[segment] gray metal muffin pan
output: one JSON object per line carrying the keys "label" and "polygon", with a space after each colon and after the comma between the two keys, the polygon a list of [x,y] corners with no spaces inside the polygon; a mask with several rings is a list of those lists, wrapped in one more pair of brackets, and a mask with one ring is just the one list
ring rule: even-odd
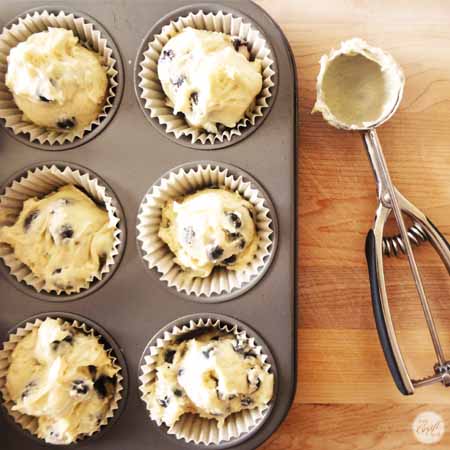
{"label": "gray metal muffin pan", "polygon": [[[235,318],[254,329],[270,349],[277,371],[277,392],[270,416],[248,439],[238,439],[233,449],[255,449],[272,434],[286,415],[294,396],[296,384],[296,320],[295,273],[296,251],[295,229],[296,221],[296,149],[297,141],[296,78],[295,64],[287,42],[279,28],[263,10],[249,1],[225,0],[201,5],[203,10],[232,12],[255,24],[270,42],[276,57],[278,89],[271,108],[257,129],[226,147],[205,151],[186,147],[170,139],[149,123],[136,101],[133,68],[140,44],[155,23],[178,8],[184,8],[180,14],[201,8],[188,2],[176,0],[97,0],[70,0],[66,9],[84,12],[102,25],[114,41],[122,57],[124,69],[124,95],[111,122],[92,139],[81,145],[58,154],[33,148],[14,138],[2,128],[0,132],[0,183],[5,182],[15,173],[32,164],[57,160],[81,165],[102,177],[115,194],[123,207],[128,237],[122,261],[108,281],[89,294],[75,301],[39,300],[22,289],[18,290],[3,272],[0,278],[0,342],[6,341],[9,330],[28,317],[54,311],[79,314],[97,323],[109,333],[119,345],[127,361],[129,376],[127,405],[116,423],[97,439],[82,441],[76,445],[91,450],[159,450],[203,447],[170,438],[150,421],[144,403],[139,399],[138,380],[140,358],[149,340],[168,323],[190,314],[220,314]],[[252,289],[229,301],[217,303],[194,302],[176,295],[146,269],[139,255],[136,243],[136,220],[140,201],[149,188],[162,174],[179,165],[205,159],[232,164],[247,172],[265,188],[274,204],[278,220],[278,247],[273,261],[265,275]],[[11,425],[5,415],[0,413],[0,449],[5,450],[30,450],[42,448],[42,444],[31,439]],[[6,25],[11,19],[29,9],[44,5],[34,0],[3,0],[0,4],[0,26]],[[47,6],[48,10],[64,10],[64,2]]]}

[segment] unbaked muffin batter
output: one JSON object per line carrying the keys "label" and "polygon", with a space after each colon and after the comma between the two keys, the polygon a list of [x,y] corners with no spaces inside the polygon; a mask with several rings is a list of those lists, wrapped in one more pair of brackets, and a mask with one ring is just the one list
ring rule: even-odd
{"label": "unbaked muffin batter", "polygon": [[252,204],[243,198],[238,193],[230,192],[224,189],[214,189],[208,188],[174,201],[170,200],[163,208],[161,225],[158,236],[167,244],[176,257],[175,262],[193,276],[208,277],[216,265],[223,266],[230,270],[236,270],[245,266],[253,259],[258,243],[254,220],[254,209]]}
{"label": "unbaked muffin batter", "polygon": [[194,29],[188,27],[169,40],[162,50],[158,65],[158,75],[164,91],[175,114],[180,112],[184,114],[189,125],[213,133],[218,133],[218,124],[232,128],[240,121],[253,106],[256,98],[262,88],[261,61],[257,59],[252,61],[245,41],[227,34]]}
{"label": "unbaked muffin batter", "polygon": [[60,28],[50,28],[46,31],[32,34],[26,41],[20,43],[10,51],[5,83],[13,94],[15,102],[24,115],[24,120],[30,121],[40,126],[61,131],[71,131],[83,129],[96,119],[103,107],[108,86],[106,68],[102,65],[100,55],[82,46],[71,30]]}
{"label": "unbaked muffin batter", "polygon": [[39,327],[34,329],[19,342],[12,353],[10,365],[7,373],[6,388],[15,405],[12,410],[38,418],[37,436],[50,443],[57,444],[68,444],[74,442],[80,435],[92,433],[97,430],[109,408],[114,394],[117,370],[104,348],[93,335],[88,335],[66,323],[48,317]]}
{"label": "unbaked muffin batter", "polygon": [[99,207],[86,195],[72,185],[67,185],[41,199],[33,198],[26,200],[14,226],[0,228],[0,243],[5,243],[11,246],[17,259],[28,266],[34,274],[45,282],[43,289],[69,292],[78,290],[100,272],[112,250],[114,238],[107,211]]}
{"label": "unbaked muffin batter", "polygon": [[225,420],[229,415],[244,409],[250,409],[264,406],[271,400],[273,393],[274,376],[264,369],[261,362],[245,340],[233,334],[224,334],[217,331],[209,331],[205,334],[191,339],[180,337],[158,355],[156,379],[150,388],[148,398],[153,419],[163,422],[168,426],[173,426],[184,413],[194,413],[208,419],[215,419],[219,427],[223,426]]}

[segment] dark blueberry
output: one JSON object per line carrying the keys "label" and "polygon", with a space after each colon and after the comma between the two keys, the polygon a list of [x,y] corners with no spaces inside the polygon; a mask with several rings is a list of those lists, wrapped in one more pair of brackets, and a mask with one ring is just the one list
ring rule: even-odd
{"label": "dark blueberry", "polygon": [[30,381],[32,382],[27,383],[21,395],[21,398],[22,400],[29,395],[32,388],[36,386],[36,384],[34,381]]}
{"label": "dark blueberry", "polygon": [[164,361],[169,364],[172,364],[173,362],[174,357],[176,353],[176,350],[169,349],[165,351],[164,356]]}
{"label": "dark blueberry", "polygon": [[184,369],[182,368],[180,368],[177,373],[178,376],[182,376],[184,372]]}
{"label": "dark blueberry", "polygon": [[239,48],[243,46],[245,46],[248,50],[248,43],[244,40],[241,39],[237,37],[232,40],[233,46],[236,51],[239,51]]}
{"label": "dark blueberry", "polygon": [[245,239],[241,239],[239,243],[239,247],[240,249],[244,249],[246,245],[246,243]]}
{"label": "dark blueberry", "polygon": [[175,389],[174,391],[174,395],[178,397],[181,397],[182,395],[182,391],[178,389]]}
{"label": "dark blueberry", "polygon": [[52,275],[60,274],[62,272],[62,268],[59,268],[55,269],[52,273]]}
{"label": "dark blueberry", "polygon": [[233,233],[226,230],[225,231],[225,232],[227,240],[231,242],[236,240],[240,238],[241,238],[242,235],[240,233],[236,232]]}
{"label": "dark blueberry", "polygon": [[73,336],[70,334],[66,336],[63,340],[63,342],[68,342],[66,343],[72,344],[73,340]]}
{"label": "dark blueberry", "polygon": [[109,384],[111,385],[115,385],[116,380],[113,378],[102,375],[94,382],[94,388],[98,395],[102,398],[106,397],[108,393],[108,389],[107,385]]}
{"label": "dark blueberry", "polygon": [[27,231],[31,225],[33,221],[37,218],[39,214],[39,210],[32,210],[25,219],[23,225],[25,231]]}
{"label": "dark blueberry", "polygon": [[63,129],[70,129],[74,128],[77,122],[76,121],[75,117],[71,117],[73,118],[62,119],[58,121],[56,125],[60,128]]}
{"label": "dark blueberry", "polygon": [[72,391],[76,393],[77,394],[83,395],[87,394],[89,390],[89,386],[82,380],[74,380],[72,383]]}
{"label": "dark blueberry", "polygon": [[171,80],[171,83],[178,88],[180,88],[185,81],[186,78],[183,76],[179,76],[177,79],[173,80]]}
{"label": "dark blueberry", "polygon": [[165,396],[164,399],[158,399],[158,403],[164,408],[166,408],[168,405],[170,401],[169,397],[167,396]]}
{"label": "dark blueberry", "polygon": [[74,233],[72,228],[71,225],[67,224],[65,224],[61,227],[60,234],[60,235],[62,239],[69,239],[73,237],[73,233]]}
{"label": "dark blueberry", "polygon": [[169,50],[163,50],[160,57],[161,60],[165,60],[167,59],[172,60],[175,56],[174,51],[171,49],[167,49]]}
{"label": "dark blueberry", "polygon": [[88,369],[91,376],[94,377],[95,377],[97,370],[97,369],[95,365],[88,365]]}
{"label": "dark blueberry", "polygon": [[236,261],[236,255],[232,255],[221,262],[223,262],[223,264],[228,265],[234,264]]}
{"label": "dark blueberry", "polygon": [[207,349],[203,351],[202,350],[202,354],[203,354],[205,358],[209,359],[211,353],[214,349],[215,348],[211,347]]}
{"label": "dark blueberry", "polygon": [[242,225],[241,219],[239,217],[236,213],[232,212],[227,214],[231,222],[234,226],[236,228],[240,228]]}
{"label": "dark blueberry", "polygon": [[246,407],[250,406],[253,402],[253,400],[249,397],[243,397],[245,398],[241,399],[241,405],[245,407]]}
{"label": "dark blueberry", "polygon": [[46,102],[47,103],[52,101],[44,96],[40,95],[39,96],[39,100],[43,102]]}
{"label": "dark blueberry", "polygon": [[101,271],[104,267],[106,263],[107,257],[106,253],[103,253],[99,255],[99,271]]}
{"label": "dark blueberry", "polygon": [[208,256],[210,260],[215,261],[219,259],[222,256],[224,251],[223,248],[217,245],[209,249]]}
{"label": "dark blueberry", "polygon": [[197,105],[198,103],[198,101],[199,97],[198,92],[194,92],[190,95],[190,99],[192,103],[192,104]]}
{"label": "dark blueberry", "polygon": [[188,226],[183,229],[184,234],[184,238],[185,242],[189,245],[191,245],[193,240],[195,237],[195,232],[192,226]]}

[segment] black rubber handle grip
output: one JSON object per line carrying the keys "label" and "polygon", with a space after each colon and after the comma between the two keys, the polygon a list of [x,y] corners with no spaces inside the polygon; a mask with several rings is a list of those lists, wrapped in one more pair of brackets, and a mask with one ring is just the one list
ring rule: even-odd
{"label": "black rubber handle grip", "polygon": [[367,236],[365,249],[369,275],[373,310],[376,325],[379,338],[385,357],[388,366],[395,383],[400,392],[404,395],[410,395],[404,384],[397,364],[394,356],[388,334],[387,329],[382,310],[381,300],[379,290],[377,272],[375,237],[373,230],[370,230]]}
{"label": "black rubber handle grip", "polygon": [[446,239],[439,230],[427,216],[427,219],[429,223],[434,229],[436,232],[446,244],[448,249],[450,250],[450,245]]}

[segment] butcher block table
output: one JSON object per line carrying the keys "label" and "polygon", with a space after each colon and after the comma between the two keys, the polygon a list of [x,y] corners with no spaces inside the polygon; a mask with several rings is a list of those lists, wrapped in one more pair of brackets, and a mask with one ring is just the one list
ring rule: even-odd
{"label": "butcher block table", "polygon": [[[419,389],[414,396],[404,397],[397,391],[386,365],[373,320],[364,245],[376,208],[375,184],[360,136],[335,129],[325,123],[320,114],[311,115],[320,56],[350,37],[360,37],[392,54],[405,71],[406,85],[402,104],[394,117],[378,130],[393,180],[401,192],[428,215],[449,240],[450,232],[450,2],[414,0],[258,0],[258,4],[267,10],[280,25],[289,40],[296,59],[299,85],[300,132],[298,162],[298,368],[297,394],[289,414],[282,426],[264,446],[263,450],[422,449],[428,447],[414,438],[412,424],[416,416],[423,411],[433,411],[441,415],[448,430],[434,449],[448,449],[450,442],[450,390],[440,385]],[[411,375],[417,379],[431,374],[435,360],[431,342],[405,257],[386,259],[386,273],[394,323],[398,332],[399,342]],[[450,354],[450,277],[428,243],[415,251],[447,358]]]}

